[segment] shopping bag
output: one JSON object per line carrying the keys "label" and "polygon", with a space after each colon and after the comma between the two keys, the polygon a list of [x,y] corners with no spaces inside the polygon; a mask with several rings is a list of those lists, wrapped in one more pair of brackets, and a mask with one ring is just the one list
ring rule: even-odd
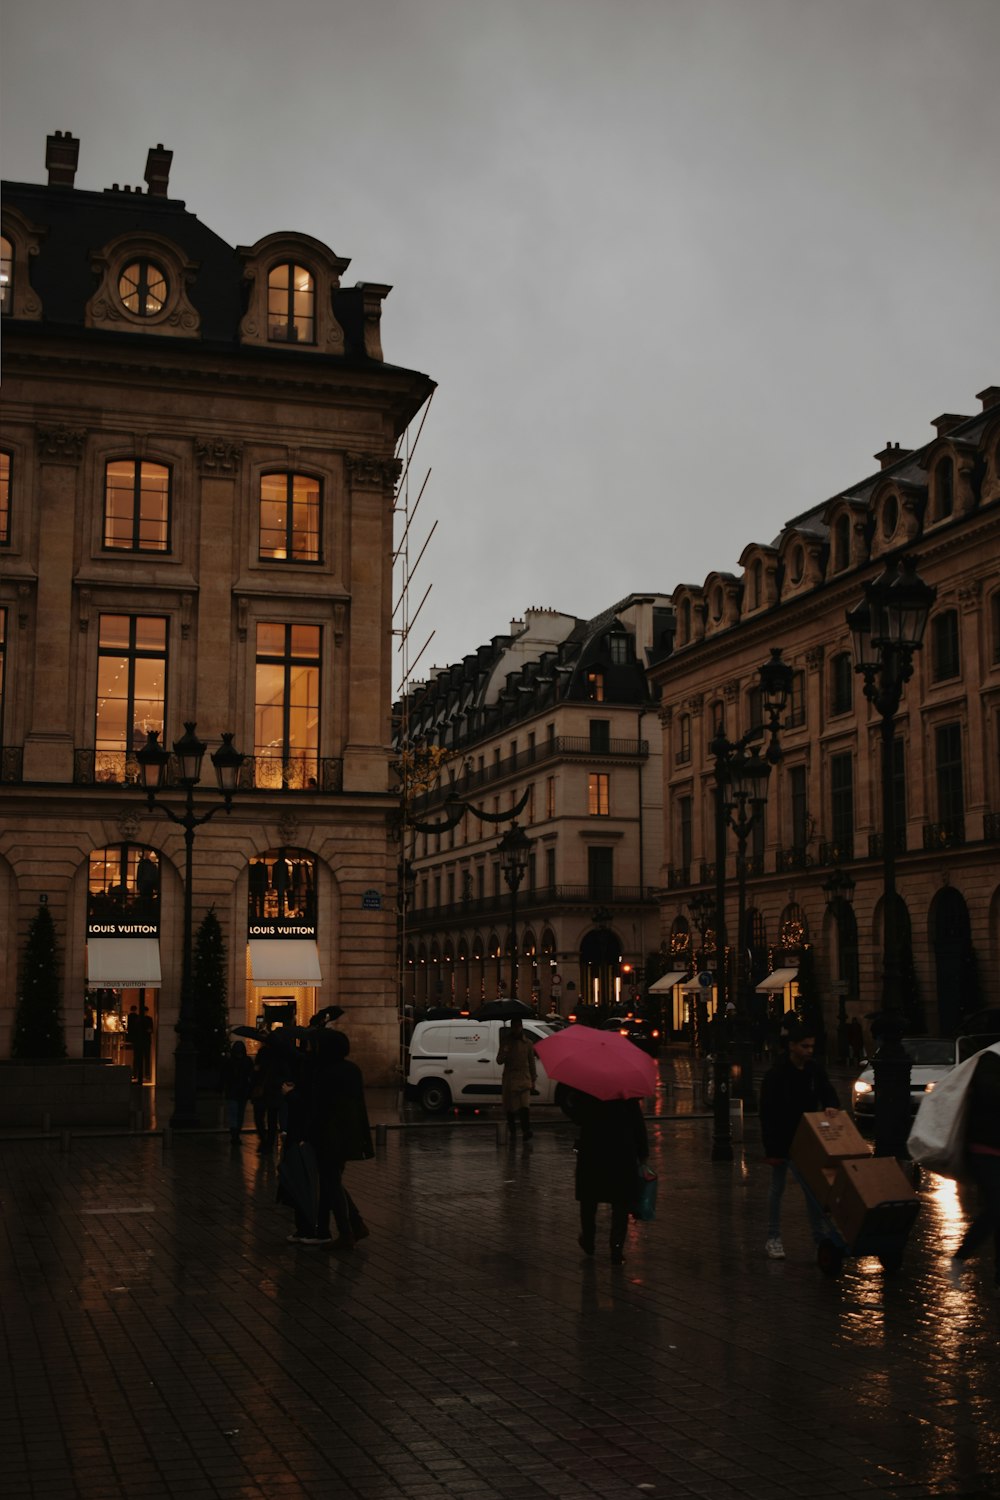
{"label": "shopping bag", "polygon": [[638,1171],[638,1181],[636,1195],[632,1205],[632,1215],[636,1220],[646,1222],[652,1221],[655,1217],[658,1182],[657,1175],[647,1164],[640,1164]]}
{"label": "shopping bag", "polygon": [[960,1178],[967,1173],[965,1138],[969,1091],[973,1074],[984,1050],[1000,1054],[1000,1042],[976,1053],[950,1071],[934,1089],[923,1096],[907,1142],[910,1158],[926,1169],[947,1177]]}

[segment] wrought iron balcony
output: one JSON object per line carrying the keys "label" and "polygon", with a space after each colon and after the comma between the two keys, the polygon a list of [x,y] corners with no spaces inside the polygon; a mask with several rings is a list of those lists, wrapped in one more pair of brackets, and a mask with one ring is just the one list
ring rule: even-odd
{"label": "wrought iron balcony", "polygon": [[247,755],[240,769],[239,778],[239,790],[256,790],[290,792],[315,792],[332,793],[341,791],[343,784],[343,762],[341,758],[304,755],[288,759],[277,756]]}
{"label": "wrought iron balcony", "polygon": [[818,863],[822,866],[835,866],[854,859],[854,849],[853,836],[848,836],[842,839],[820,842],[819,849]]}
{"label": "wrought iron balcony", "polygon": [[[527,889],[522,886],[518,893],[518,914],[539,913],[557,906],[586,906],[590,908],[643,905],[656,906],[656,896],[652,887],[615,885],[610,887],[582,884],[549,886]],[[509,890],[503,889],[499,894],[424,906],[410,904],[407,910],[408,927],[462,925],[485,918],[503,922],[509,919],[511,901]]]}
{"label": "wrought iron balcony", "polygon": [[813,867],[814,862],[813,857],[805,846],[791,846],[793,847],[778,850],[776,857],[776,873],[803,870]]}
{"label": "wrought iron balcony", "polygon": [[690,866],[668,866],[667,877],[667,886],[668,890],[684,888],[691,884],[690,871]]}
{"label": "wrought iron balcony", "polygon": [[[881,832],[869,834],[868,841],[868,853],[870,858],[883,858],[884,849],[883,836]],[[897,828],[894,841],[896,853],[905,853],[907,849],[906,828]]]}
{"label": "wrought iron balcony", "polygon": [[963,817],[942,822],[925,824],[923,828],[923,846],[925,850],[945,849],[963,846],[965,842],[965,827]]}
{"label": "wrought iron balcony", "polygon": [[[74,749],[73,781],[75,785],[90,785],[115,787],[139,785],[142,780],[139,765],[131,751],[115,751]],[[162,785],[168,787],[176,784],[176,760],[172,755],[163,773]]]}
{"label": "wrought iron balcony", "polygon": [[716,876],[716,865],[714,861],[701,861],[699,869],[699,884],[706,885],[714,884]]}

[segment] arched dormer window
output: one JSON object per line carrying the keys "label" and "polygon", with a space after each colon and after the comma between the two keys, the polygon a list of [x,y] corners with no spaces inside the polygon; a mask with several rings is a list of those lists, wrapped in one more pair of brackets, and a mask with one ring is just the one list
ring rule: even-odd
{"label": "arched dormer window", "polygon": [[36,256],[45,230],[33,223],[11,205],[3,208],[3,225],[0,237],[0,311],[3,315],[22,320],[40,320],[42,313],[41,301],[31,285],[29,269],[31,257]]}
{"label": "arched dormer window", "polygon": [[140,318],[153,318],[164,309],[168,293],[168,285],[165,272],[156,262],[146,258],[140,258],[128,263],[120,272],[118,288],[119,295],[127,311]]}
{"label": "arched dormer window", "polygon": [[680,618],[681,630],[681,644],[688,644],[692,638],[692,610],[690,598],[684,597],[681,602]]}
{"label": "arched dormer window", "polygon": [[315,278],[307,267],[287,260],[272,267],[268,275],[268,339],[272,342],[295,342],[309,344],[315,343]]}
{"label": "arched dormer window", "polygon": [[899,499],[895,492],[891,492],[886,495],[881,508],[881,532],[885,540],[890,540],[894,535],[898,525],[900,513]]}
{"label": "arched dormer window", "polygon": [[792,584],[796,585],[800,583],[804,575],[805,565],[805,552],[801,543],[796,543],[791,550],[789,557],[789,577]]}
{"label": "arched dormer window", "polygon": [[187,288],[198,268],[165,236],[150,232],[130,232],[116,237],[92,257],[91,268],[100,278],[99,287],[87,304],[84,321],[87,327],[121,331],[125,330],[179,337],[198,336],[201,317],[188,299]]}
{"label": "arched dormer window", "polygon": [[954,506],[954,464],[950,456],[945,456],[938,461],[934,469],[934,503],[933,512],[935,520],[942,520],[952,515]]}
{"label": "arched dormer window", "polygon": [[749,578],[750,590],[750,607],[755,610],[761,606],[763,599],[763,565],[759,558],[752,561]]}
{"label": "arched dormer window", "polygon": [[833,530],[833,572],[838,573],[844,571],[850,563],[851,518],[846,512],[836,518]]}

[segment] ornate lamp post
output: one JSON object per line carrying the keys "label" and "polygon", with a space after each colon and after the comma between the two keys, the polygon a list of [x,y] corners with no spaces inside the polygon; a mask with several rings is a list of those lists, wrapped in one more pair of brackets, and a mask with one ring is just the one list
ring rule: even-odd
{"label": "ornate lamp post", "polygon": [[863,692],[881,717],[881,777],[883,865],[883,970],[882,1009],[872,1028],[878,1047],[874,1061],[875,1097],[875,1154],[903,1156],[910,1122],[910,1061],[902,1046],[904,1019],[898,946],[899,930],[895,876],[896,838],[893,768],[894,719],[900,705],[904,684],[912,677],[914,652],[921,648],[929,614],[938,592],[918,576],[914,558],[905,556],[887,565],[882,575],[865,583],[863,599],[846,616],[852,636],[856,671],[863,676]]}
{"label": "ornate lamp post", "polygon": [[[770,767],[782,758],[777,734],[792,684],[792,670],[781,658],[780,648],[772,648],[769,660],[759,670],[762,713],[771,739],[764,759],[756,749],[747,754],[749,743],[759,737],[761,726],[753,726],[740,740],[732,742],[720,731],[708,745],[715,762],[715,830],[717,1009],[714,1048],[714,1129],[711,1160],[733,1160],[730,1112],[730,1064],[726,1020],[726,935],[725,912],[726,876],[726,837],[729,826],[743,831],[739,855],[741,865],[745,858],[745,839],[762,810]],[[741,808],[737,821],[732,820],[733,808]]]}
{"label": "ornate lamp post", "polygon": [[135,753],[150,810],[156,807],[172,821],[183,827],[185,839],[185,873],[183,919],[182,975],[175,1058],[174,1109],[170,1123],[172,1128],[190,1128],[197,1125],[197,1050],[195,1036],[197,1027],[192,982],[192,956],[193,850],[195,829],[212,818],[223,806],[229,814],[244,756],[232,745],[233,733],[223,733],[221,745],[211,756],[223,802],[200,814],[194,813],[194,789],[200,784],[202,763],[207,745],[195,736],[195,722],[186,722],[184,735],[172,745],[179,768],[178,780],[186,793],[184,813],[178,814],[167,804],[155,800],[171,755],[158,741],[157,731],[150,731],[145,746]]}
{"label": "ornate lamp post", "polygon": [[516,919],[517,915],[517,893],[527,869],[533,842],[515,820],[503,836],[497,847],[504,878],[511,893],[511,949],[510,972],[510,995],[513,1000],[517,998],[518,961]]}

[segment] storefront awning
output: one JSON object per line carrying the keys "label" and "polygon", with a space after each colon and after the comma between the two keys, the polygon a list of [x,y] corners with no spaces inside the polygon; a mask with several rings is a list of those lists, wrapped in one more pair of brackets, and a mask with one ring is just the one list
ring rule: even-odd
{"label": "storefront awning", "polygon": [[769,974],[756,987],[756,992],[765,994],[783,990],[785,986],[797,979],[798,968],[780,968]]}
{"label": "storefront awning", "polygon": [[268,939],[249,939],[249,948],[252,983],[257,986],[274,985],[313,986],[322,983],[317,944],[312,939]]}
{"label": "storefront awning", "polygon": [[137,988],[161,986],[161,975],[158,939],[154,937],[132,938],[92,937],[87,940],[87,984],[92,988]]}
{"label": "storefront awning", "polygon": [[662,976],[649,986],[648,994],[664,994],[672,990],[676,984],[687,977],[687,969],[678,971],[673,971]]}
{"label": "storefront awning", "polygon": [[696,975],[685,981],[681,987],[681,994],[702,994],[707,995],[711,993],[715,986],[702,987]]}

